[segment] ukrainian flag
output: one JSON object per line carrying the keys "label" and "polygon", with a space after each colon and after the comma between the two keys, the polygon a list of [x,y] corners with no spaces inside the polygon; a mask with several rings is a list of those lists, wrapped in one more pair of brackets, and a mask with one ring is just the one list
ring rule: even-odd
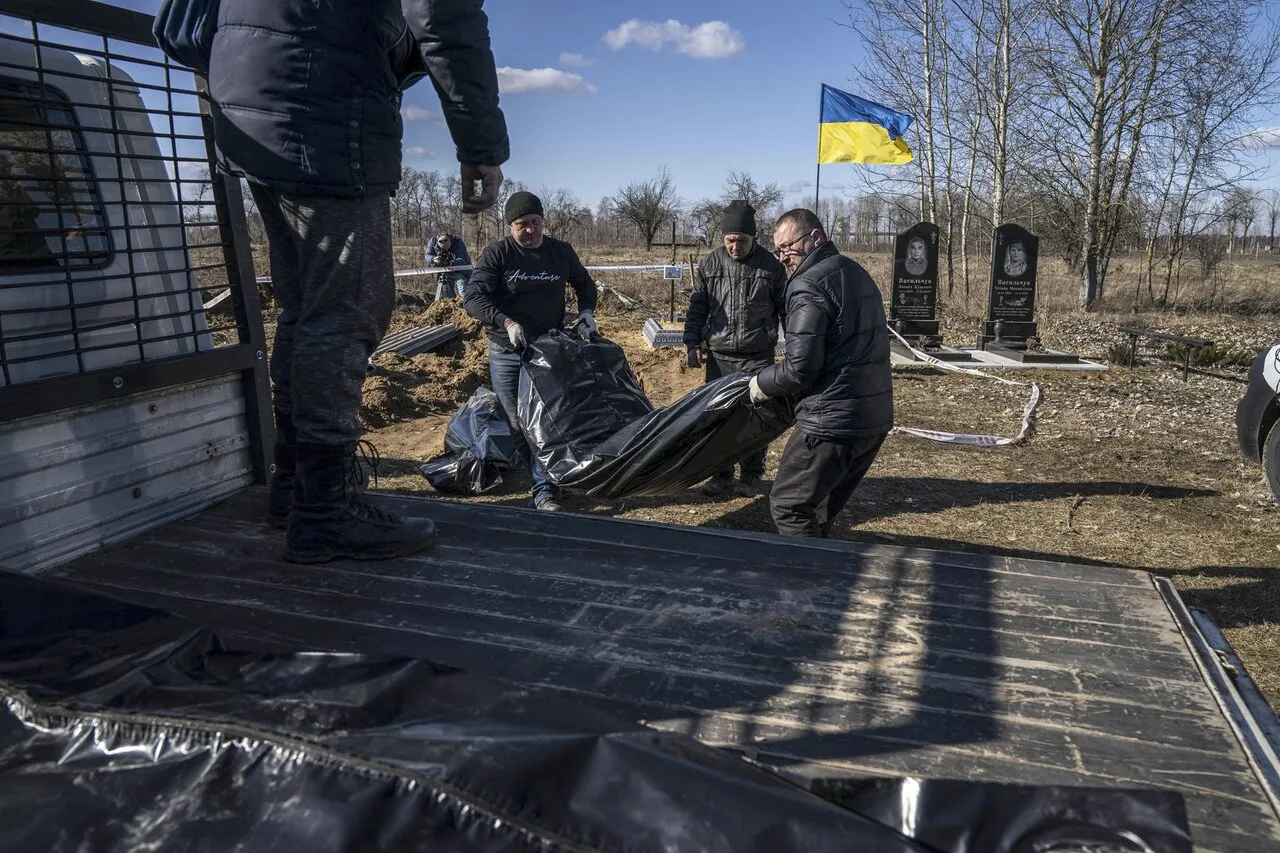
{"label": "ukrainian flag", "polygon": [[914,120],[911,116],[823,84],[819,132],[818,163],[853,162],[880,164],[903,164],[912,161],[913,154],[903,137]]}

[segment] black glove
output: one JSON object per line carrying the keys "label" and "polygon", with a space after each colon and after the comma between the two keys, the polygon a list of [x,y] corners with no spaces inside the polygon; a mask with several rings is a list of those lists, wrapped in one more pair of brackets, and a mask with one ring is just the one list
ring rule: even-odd
{"label": "black glove", "polygon": [[701,366],[700,355],[699,348],[694,346],[687,346],[687,366],[690,368],[697,368]]}

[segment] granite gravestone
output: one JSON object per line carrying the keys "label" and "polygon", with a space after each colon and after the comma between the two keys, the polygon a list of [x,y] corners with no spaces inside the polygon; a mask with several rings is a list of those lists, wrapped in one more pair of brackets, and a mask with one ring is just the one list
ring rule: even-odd
{"label": "granite gravestone", "polygon": [[988,315],[977,347],[998,356],[1025,363],[1076,363],[1080,360],[1076,354],[1045,348],[1040,344],[1035,316],[1037,266],[1038,258],[1038,237],[1017,224],[1003,224],[994,231]]}
{"label": "granite gravestone", "polygon": [[978,348],[987,348],[993,344],[1006,348],[1025,349],[1029,339],[1037,337],[1037,328],[1034,317],[1035,313],[1038,237],[1017,224],[1003,224],[996,229],[993,236],[988,315]]}
{"label": "granite gravestone", "polygon": [[896,240],[889,312],[890,324],[905,338],[923,338],[925,346],[938,346],[941,342],[936,314],[938,277],[938,256],[939,228],[932,223],[921,222],[898,234]]}

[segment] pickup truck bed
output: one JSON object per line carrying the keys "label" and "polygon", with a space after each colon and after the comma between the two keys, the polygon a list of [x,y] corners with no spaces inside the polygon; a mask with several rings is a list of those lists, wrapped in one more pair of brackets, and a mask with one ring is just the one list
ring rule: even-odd
{"label": "pickup truck bed", "polygon": [[432,554],[379,563],[338,562],[307,568],[278,560],[282,536],[262,522],[263,489],[255,486],[192,516],[42,573],[116,596],[157,605],[234,637],[316,648],[414,655],[471,671],[555,690],[652,725],[737,750],[816,789],[848,776],[904,775],[1050,784],[1168,788],[1185,793],[1196,850],[1241,853],[1280,850],[1280,819],[1274,799],[1274,766],[1257,760],[1223,690],[1190,637],[1195,630],[1176,595],[1142,571],[853,543],[796,541],[768,535],[639,523],[379,494],[375,500],[400,511],[427,508],[440,527],[440,543]]}

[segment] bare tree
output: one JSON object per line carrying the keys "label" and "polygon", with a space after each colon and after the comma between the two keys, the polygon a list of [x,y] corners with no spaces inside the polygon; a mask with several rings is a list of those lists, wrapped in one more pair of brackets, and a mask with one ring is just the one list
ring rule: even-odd
{"label": "bare tree", "polygon": [[617,232],[617,223],[613,199],[608,196],[604,196],[598,201],[593,219],[594,238],[596,243],[616,242],[618,236]]}
{"label": "bare tree", "polygon": [[[857,34],[869,59],[859,70],[864,84],[877,99],[905,110],[918,119],[911,129],[919,192],[919,217],[930,220],[935,216],[937,184],[933,103],[936,85],[934,68],[939,50],[936,16],[940,0],[857,0],[845,3],[849,16],[846,26]],[[913,81],[912,85],[903,86],[903,81]]]}
{"label": "bare tree", "polygon": [[688,226],[691,233],[708,246],[714,244],[717,238],[723,213],[724,205],[720,200],[710,199],[703,199],[692,206],[689,212],[688,221]]}
{"label": "bare tree", "polygon": [[669,170],[663,166],[655,178],[647,181],[631,183],[620,189],[614,197],[616,215],[634,224],[645,241],[646,251],[650,251],[659,228],[665,223],[677,216],[679,212],[678,198]]}
{"label": "bare tree", "polygon": [[1261,199],[1264,206],[1268,231],[1267,252],[1275,253],[1275,236],[1278,222],[1280,222],[1280,191],[1273,189],[1268,189],[1261,194]]}
{"label": "bare tree", "polygon": [[1170,71],[1171,45],[1189,33],[1194,17],[1183,0],[1133,0],[1121,4],[1110,0],[1065,0],[1047,5],[1038,68],[1045,85],[1039,103],[1045,119],[1039,145],[1046,156],[1038,171],[1052,177],[1057,191],[1080,197],[1083,217],[1077,223],[1080,251],[1080,307],[1091,309],[1103,294],[1110,255],[1114,247],[1116,218],[1125,202],[1143,137],[1160,101],[1161,85]]}
{"label": "bare tree", "polygon": [[[1194,72],[1182,75],[1177,79],[1176,109],[1157,131],[1149,158],[1162,186],[1156,204],[1156,233],[1151,235],[1147,253],[1148,290],[1153,300],[1162,306],[1177,298],[1182,256],[1190,240],[1215,224],[1221,212],[1216,201],[1246,172],[1239,157],[1247,147],[1240,144],[1254,108],[1275,98],[1280,40],[1273,25],[1254,36],[1257,8],[1253,0],[1223,0],[1214,4],[1215,26],[1200,31],[1188,64]],[[1154,294],[1156,236],[1164,233],[1163,283],[1159,297]]]}
{"label": "bare tree", "polygon": [[1222,217],[1226,226],[1227,237],[1225,252],[1229,256],[1235,249],[1236,234],[1239,230],[1241,242],[1240,251],[1245,251],[1248,234],[1257,215],[1258,198],[1255,190],[1241,186],[1234,186],[1228,192],[1224,200]]}
{"label": "bare tree", "polygon": [[[771,237],[774,213],[780,214],[780,206],[784,197],[783,189],[774,181],[761,186],[747,171],[730,170],[722,187],[721,204],[737,199],[744,199],[756,210],[758,231],[757,238],[767,240]],[[719,213],[714,226],[718,228]]]}
{"label": "bare tree", "polygon": [[560,187],[549,189],[544,187],[538,192],[543,204],[546,231],[561,239],[569,240],[574,232],[581,233],[585,225],[589,224],[592,212],[569,190]]}

